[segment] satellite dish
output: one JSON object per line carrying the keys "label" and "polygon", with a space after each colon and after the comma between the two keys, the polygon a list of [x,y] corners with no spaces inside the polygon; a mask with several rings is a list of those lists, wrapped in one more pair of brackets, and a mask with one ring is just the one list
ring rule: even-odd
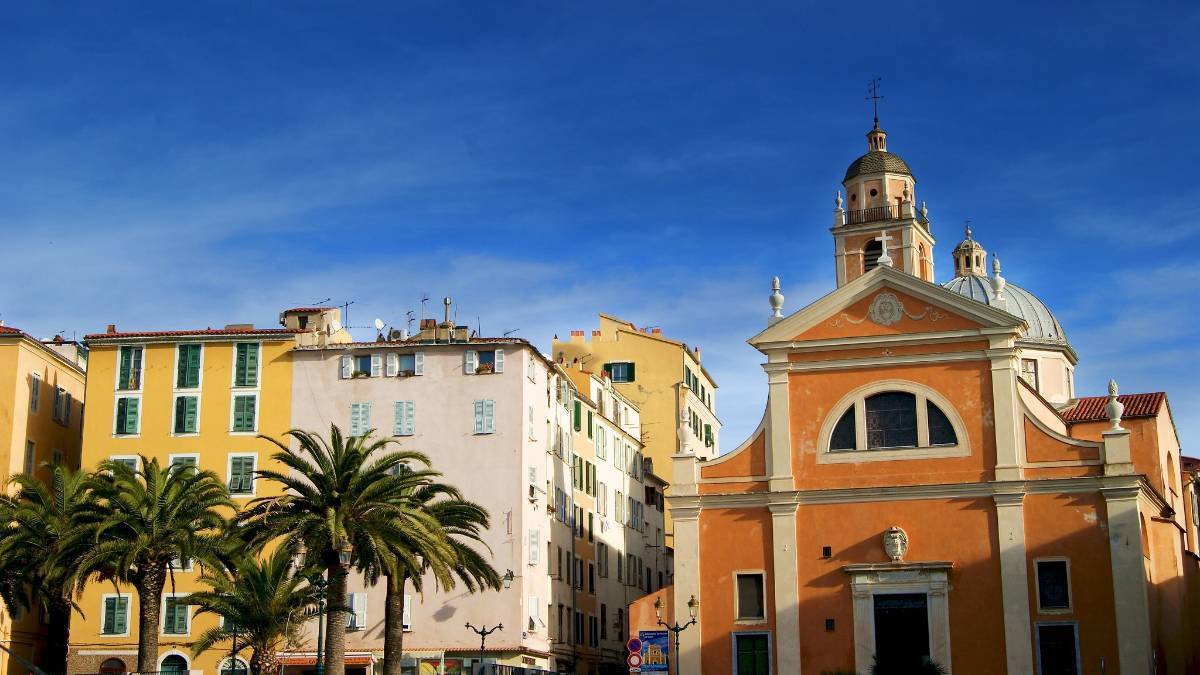
{"label": "satellite dish", "polygon": [[332,332],[337,332],[342,330],[342,325],[339,320],[333,319],[330,324],[330,328]]}
{"label": "satellite dish", "polygon": [[384,330],[385,324],[382,319],[376,318],[374,321],[374,325],[377,330],[380,331]]}

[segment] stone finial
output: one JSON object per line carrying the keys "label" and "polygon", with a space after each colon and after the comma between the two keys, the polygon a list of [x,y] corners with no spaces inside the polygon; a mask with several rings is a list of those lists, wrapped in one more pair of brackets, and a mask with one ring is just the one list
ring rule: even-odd
{"label": "stone finial", "polygon": [[920,212],[922,217],[927,219],[928,214],[928,210],[924,199],[921,204]]}
{"label": "stone finial", "polygon": [[903,191],[903,202],[907,203],[910,199],[910,192],[907,184],[905,184]]}
{"label": "stone finial", "polygon": [[1006,285],[1006,281],[1001,274],[1001,267],[999,259],[997,255],[993,252],[993,276],[992,281],[995,295],[997,299],[1004,300],[1004,292]]}
{"label": "stone finial", "polygon": [[1125,406],[1118,399],[1118,386],[1115,379],[1110,379],[1108,386],[1109,395],[1106,409],[1109,421],[1113,430],[1121,429],[1120,425]]}
{"label": "stone finial", "polygon": [[772,313],[768,320],[768,325],[771,325],[783,318],[782,309],[784,302],[784,296],[781,292],[781,286],[779,276],[774,276],[772,283],[772,292],[769,298],[769,303],[772,309]]}
{"label": "stone finial", "polygon": [[843,207],[843,199],[840,190],[836,191],[835,204],[835,208],[840,211]]}

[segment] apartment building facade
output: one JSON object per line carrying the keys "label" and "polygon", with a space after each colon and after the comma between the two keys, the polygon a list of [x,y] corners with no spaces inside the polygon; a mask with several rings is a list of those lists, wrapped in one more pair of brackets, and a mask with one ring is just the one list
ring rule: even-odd
{"label": "apartment building facade", "polygon": [[[16,328],[0,324],[0,448],[4,453],[1,463],[4,483],[17,474],[33,475],[44,481],[49,480],[52,465],[79,467],[85,394],[86,352],[81,345],[58,338],[46,341],[40,340]],[[0,638],[7,648],[29,662],[39,665],[45,641],[45,613],[35,610],[19,612],[13,616],[5,606],[0,612]],[[0,673],[26,673],[28,667],[5,652],[0,652]]]}
{"label": "apartment building facade", "polygon": [[[109,458],[138,466],[143,456],[164,464],[196,466],[225,478],[233,501],[241,507],[251,499],[275,494],[279,487],[255,478],[255,470],[283,468],[269,459],[273,448],[257,434],[280,437],[291,427],[292,365],[290,356],[296,344],[344,339],[335,309],[314,308],[310,311],[282,315],[283,328],[258,328],[248,325],[231,325],[221,329],[120,332],[111,324],[106,332],[85,336],[90,351],[87,395],[93,403],[84,422],[82,467],[91,470]],[[138,597],[131,587],[90,583],[78,601],[83,611],[74,621],[68,666],[71,673],[119,673],[136,669]],[[157,670],[174,673],[242,670],[248,666],[242,659],[232,664],[222,650],[193,655],[189,643],[219,620],[177,600],[201,588],[199,567],[184,563],[172,570],[173,588],[164,593]],[[307,316],[305,329],[297,327],[296,316]]]}

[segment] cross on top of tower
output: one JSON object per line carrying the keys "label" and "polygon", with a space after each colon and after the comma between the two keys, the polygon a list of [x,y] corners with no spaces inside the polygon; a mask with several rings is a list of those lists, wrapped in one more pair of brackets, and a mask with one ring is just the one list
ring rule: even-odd
{"label": "cross on top of tower", "polygon": [[878,101],[884,97],[878,94],[882,77],[877,77],[869,82],[868,89],[868,96],[864,99],[872,101],[874,117],[874,126],[878,129]]}
{"label": "cross on top of tower", "polygon": [[965,222],[965,238],[969,240],[972,238],[972,233],[970,225],[971,221],[970,219],[965,219],[964,224]]}

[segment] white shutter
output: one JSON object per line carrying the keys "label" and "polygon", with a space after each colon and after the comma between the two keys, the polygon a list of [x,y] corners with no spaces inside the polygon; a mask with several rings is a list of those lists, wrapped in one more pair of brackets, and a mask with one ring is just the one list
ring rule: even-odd
{"label": "white shutter", "polygon": [[403,420],[404,435],[413,435],[415,431],[414,417],[415,415],[415,402],[411,401],[407,401],[405,406]]}
{"label": "white shutter", "polygon": [[367,625],[367,594],[364,592],[356,592],[349,594],[351,612],[348,614],[348,627],[358,630],[364,630]]}
{"label": "white shutter", "polygon": [[371,354],[371,377],[380,377],[383,373],[383,359],[381,354]]}
{"label": "white shutter", "polygon": [[421,350],[414,353],[414,375],[423,375],[424,363],[424,354]]}
{"label": "white shutter", "polygon": [[404,401],[396,401],[394,404],[393,419],[393,436],[399,436],[404,435],[404,414],[406,406]]}
{"label": "white shutter", "polygon": [[494,433],[494,401],[490,400],[484,400],[484,427],[486,433]]}
{"label": "white shutter", "polygon": [[527,600],[528,629],[535,630],[540,622],[540,609],[539,598],[536,596],[529,596]]}
{"label": "white shutter", "polygon": [[391,377],[397,376],[399,369],[399,355],[395,353],[387,353],[386,370],[386,376]]}
{"label": "white shutter", "polygon": [[529,530],[529,543],[529,565],[534,566],[538,565],[540,561],[540,529],[534,528]]}
{"label": "white shutter", "polygon": [[352,374],[352,360],[351,356],[345,355],[341,357],[341,379],[349,379]]}
{"label": "white shutter", "polygon": [[476,371],[478,360],[478,355],[476,351],[472,350],[468,350],[464,352],[464,360],[463,362],[464,374],[473,375]]}
{"label": "white shutter", "polygon": [[484,433],[484,401],[474,401],[474,433],[479,434]]}
{"label": "white shutter", "polygon": [[504,373],[504,353],[502,349],[496,349],[494,353],[495,364],[494,367],[494,372],[499,373]]}
{"label": "white shutter", "polygon": [[402,622],[402,630],[411,630],[411,612],[412,596],[406,594],[403,599]]}

